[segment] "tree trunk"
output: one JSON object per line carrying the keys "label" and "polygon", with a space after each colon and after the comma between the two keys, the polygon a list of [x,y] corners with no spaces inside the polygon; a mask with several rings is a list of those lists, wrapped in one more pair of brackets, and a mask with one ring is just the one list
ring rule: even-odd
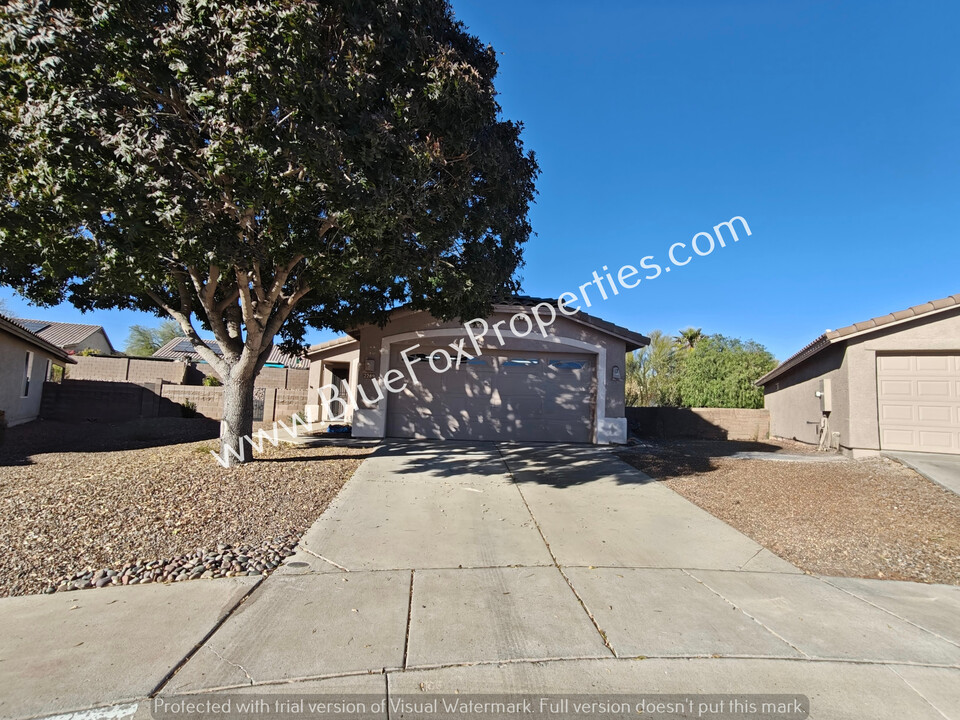
{"label": "tree trunk", "polygon": [[224,378],[223,389],[223,401],[220,446],[220,456],[225,465],[232,466],[238,463],[251,461],[252,457],[252,448],[245,438],[252,435],[255,374],[237,374],[232,368],[230,375]]}

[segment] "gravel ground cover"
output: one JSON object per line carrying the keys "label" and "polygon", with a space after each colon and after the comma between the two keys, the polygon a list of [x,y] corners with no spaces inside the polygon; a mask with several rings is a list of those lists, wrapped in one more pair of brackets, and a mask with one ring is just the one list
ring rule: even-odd
{"label": "gravel ground cover", "polygon": [[0,454],[0,596],[94,588],[107,585],[181,581],[196,578],[268,573],[291,553],[300,536],[326,507],[372,448],[331,445],[314,448],[282,444],[261,454],[255,462],[233,469],[222,468],[208,452],[217,447],[217,422],[171,418],[118,424],[40,422],[10,429]]}
{"label": "gravel ground cover", "polygon": [[810,452],[809,445],[772,441],[764,443],[710,442],[669,442],[625,448],[620,454],[622,458],[800,568],[821,575],[880,578],[960,585],[960,497],[942,488],[909,469],[885,458],[820,463],[725,459],[738,450],[764,450],[774,453]]}

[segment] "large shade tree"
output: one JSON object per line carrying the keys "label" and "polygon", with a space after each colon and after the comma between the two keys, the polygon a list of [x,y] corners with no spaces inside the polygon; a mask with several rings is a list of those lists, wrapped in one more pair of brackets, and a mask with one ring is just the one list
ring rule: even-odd
{"label": "large shade tree", "polygon": [[[81,308],[134,308],[171,316],[224,382],[222,451],[252,431],[253,384],[277,337],[292,349],[310,326],[341,330],[366,321],[383,321],[390,309],[404,303],[445,318],[481,315],[498,294],[517,290],[514,273],[530,231],[527,214],[538,170],[534,157],[522,147],[519,124],[502,119],[494,91],[496,54],[458,24],[445,0],[179,0],[146,2],[135,0],[25,0],[0,4],[0,280],[39,304],[68,300]],[[197,327],[212,330],[223,355],[204,345]]]}

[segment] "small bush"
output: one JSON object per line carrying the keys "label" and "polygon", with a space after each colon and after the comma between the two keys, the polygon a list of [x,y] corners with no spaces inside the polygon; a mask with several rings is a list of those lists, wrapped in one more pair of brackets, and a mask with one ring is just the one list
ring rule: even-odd
{"label": "small bush", "polygon": [[197,415],[196,405],[193,401],[186,399],[180,403],[182,411],[182,416],[185,418],[195,418]]}
{"label": "small bush", "polygon": [[202,386],[213,387],[217,387],[222,385],[222,382],[217,378],[213,376],[205,376],[202,381]]}
{"label": "small bush", "polygon": [[101,356],[101,351],[91,348],[85,348],[78,353],[78,355],[86,357],[93,356]]}

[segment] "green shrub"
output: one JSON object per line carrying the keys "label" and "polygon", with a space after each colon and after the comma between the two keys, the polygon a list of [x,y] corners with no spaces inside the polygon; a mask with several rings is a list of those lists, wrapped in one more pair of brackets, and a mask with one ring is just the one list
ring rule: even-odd
{"label": "green shrub", "polygon": [[222,382],[214,376],[205,376],[202,381],[202,386],[213,387],[221,386]]}
{"label": "green shrub", "polygon": [[186,399],[181,402],[182,416],[185,418],[195,418],[197,415],[196,405],[193,401]]}

